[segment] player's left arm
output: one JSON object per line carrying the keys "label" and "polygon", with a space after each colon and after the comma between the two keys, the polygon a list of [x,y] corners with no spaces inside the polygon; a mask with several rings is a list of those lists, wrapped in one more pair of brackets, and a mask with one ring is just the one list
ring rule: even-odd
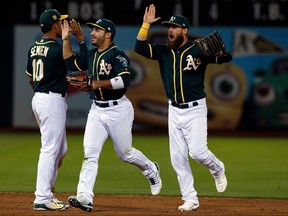
{"label": "player's left arm", "polygon": [[226,63],[232,60],[232,56],[227,50],[224,41],[223,42],[222,37],[219,33],[218,30],[216,30],[207,36],[200,38],[195,39],[194,42],[200,49],[205,57],[208,57],[208,62],[212,63],[223,64],[221,63]]}
{"label": "player's left arm", "polygon": [[220,64],[230,62],[232,60],[232,56],[228,51],[225,55],[217,56],[215,58],[215,63]]}
{"label": "player's left arm", "polygon": [[205,60],[206,61],[209,63],[213,63],[220,64],[230,62],[232,60],[232,56],[228,51],[225,55],[217,56],[209,56],[203,55],[203,57]]}

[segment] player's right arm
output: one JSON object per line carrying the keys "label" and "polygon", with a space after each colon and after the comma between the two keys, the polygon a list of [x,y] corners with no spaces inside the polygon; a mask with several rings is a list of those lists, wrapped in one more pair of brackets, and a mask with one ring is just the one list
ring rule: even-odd
{"label": "player's right arm", "polygon": [[143,23],[141,27],[137,36],[137,40],[141,41],[145,41],[147,40],[148,32],[149,29],[151,24],[162,18],[159,17],[155,18],[156,10],[156,6],[155,8],[154,4],[152,4],[145,8],[145,12],[143,18]]}
{"label": "player's right arm", "polygon": [[61,25],[62,31],[63,48],[63,56],[64,60],[69,58],[70,57],[74,54],[71,46],[70,39],[70,35],[71,29],[67,20],[63,20],[63,24]]}
{"label": "player's right arm", "polygon": [[136,43],[134,48],[135,52],[147,58],[152,59],[153,57],[152,53],[152,49],[151,45],[147,43],[148,30],[149,30],[151,24],[162,18],[159,17],[155,18],[156,10],[156,8],[153,3],[150,6],[145,8],[145,12],[143,18],[143,23],[138,33]]}

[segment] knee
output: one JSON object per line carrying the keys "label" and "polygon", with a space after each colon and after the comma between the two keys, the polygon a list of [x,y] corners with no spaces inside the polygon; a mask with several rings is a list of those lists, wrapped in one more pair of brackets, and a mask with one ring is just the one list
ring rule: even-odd
{"label": "knee", "polygon": [[201,151],[198,149],[194,149],[193,151],[189,151],[189,156],[193,159],[199,162],[203,161],[207,155],[207,151]]}
{"label": "knee", "polygon": [[128,163],[132,161],[134,157],[135,151],[135,150],[132,146],[132,148],[125,150],[125,152],[120,152],[119,151],[118,156],[123,162],[127,162]]}
{"label": "knee", "polygon": [[89,158],[89,160],[93,160],[98,161],[100,153],[100,151],[93,147],[85,147],[84,150],[84,156],[85,158]]}
{"label": "knee", "polygon": [[171,164],[174,169],[177,170],[178,170],[182,169],[183,165],[184,164],[185,164],[189,163],[189,159],[187,155],[185,157],[184,155],[173,152],[170,156],[171,160]]}

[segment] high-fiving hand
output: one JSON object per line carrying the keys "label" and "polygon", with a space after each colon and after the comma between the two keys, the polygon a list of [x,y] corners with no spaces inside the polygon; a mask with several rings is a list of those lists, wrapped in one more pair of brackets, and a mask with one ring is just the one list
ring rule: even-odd
{"label": "high-fiving hand", "polygon": [[80,23],[76,21],[73,18],[70,22],[71,33],[75,36],[78,42],[79,42],[84,40],[84,34],[82,29]]}
{"label": "high-fiving hand", "polygon": [[68,21],[67,20],[63,20],[62,25],[61,23],[62,35],[62,40],[69,40],[70,36],[71,29]]}
{"label": "high-fiving hand", "polygon": [[151,24],[161,19],[161,17],[159,17],[155,18],[156,12],[156,6],[155,8],[154,4],[150,4],[148,8],[147,6],[145,9],[145,13],[143,17],[143,23],[147,23]]}

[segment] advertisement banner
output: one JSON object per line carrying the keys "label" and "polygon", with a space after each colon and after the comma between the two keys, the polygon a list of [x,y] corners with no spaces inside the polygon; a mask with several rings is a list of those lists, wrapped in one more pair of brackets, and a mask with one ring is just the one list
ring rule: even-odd
{"label": "advertisement banner", "polygon": [[[229,64],[215,65],[209,65],[205,75],[205,90],[207,94],[208,116],[209,129],[234,129],[249,128],[253,129],[264,128],[288,128],[288,40],[288,28],[250,27],[244,28],[232,28],[226,27],[218,29],[228,50],[232,54],[233,58]],[[150,127],[167,127],[168,101],[165,94],[160,75],[158,63],[144,58],[133,51],[139,26],[118,26],[115,43],[126,52],[131,62],[132,83],[127,92],[126,96],[130,98],[135,110],[135,127],[143,128]],[[29,26],[17,25],[14,30],[14,86],[13,109],[13,127],[29,128],[37,127],[31,107],[31,100],[33,96],[33,92],[28,82],[28,78],[25,73],[28,50],[35,40],[39,39],[42,34],[38,26]],[[88,94],[78,92],[71,88],[67,98],[68,107],[67,120],[67,128],[84,128],[91,101]],[[160,26],[150,28],[148,39],[150,43],[159,43],[166,42],[167,36],[167,29]],[[190,29],[189,38],[193,39],[209,34],[216,29],[199,27]],[[87,44],[91,50],[90,35],[91,29],[83,26]],[[77,42],[71,38],[74,51],[78,51]]]}

